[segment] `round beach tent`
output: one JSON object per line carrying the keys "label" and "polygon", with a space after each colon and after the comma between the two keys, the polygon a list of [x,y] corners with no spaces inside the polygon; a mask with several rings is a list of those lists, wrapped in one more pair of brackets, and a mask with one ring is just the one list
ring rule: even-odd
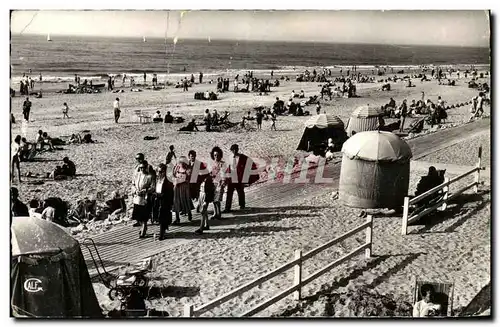
{"label": "round beach tent", "polygon": [[13,217],[11,228],[11,301],[12,315],[16,317],[60,317],[65,318],[88,317],[102,317],[102,312],[96,297],[79,243],[58,225],[42,219],[26,217]]}
{"label": "round beach tent", "polygon": [[353,131],[356,133],[367,131],[371,131],[378,130],[380,126],[380,122],[379,120],[383,113],[375,107],[367,105],[365,106],[361,106],[353,111],[350,117],[347,125],[346,132],[349,137],[352,136]]}
{"label": "round beach tent", "polygon": [[321,114],[319,115],[313,116],[305,122],[305,128],[301,139],[297,148],[297,150],[310,151],[316,146],[327,143],[328,139],[332,138],[334,143],[340,148],[347,138],[344,129],[344,124],[340,118],[332,115]]}
{"label": "round beach tent", "polygon": [[398,208],[403,204],[404,198],[408,193],[410,170],[410,160],[413,155],[408,144],[393,133],[380,131],[368,131],[355,134],[345,142],[342,149],[343,155],[339,186],[339,198],[345,205],[360,208]]}

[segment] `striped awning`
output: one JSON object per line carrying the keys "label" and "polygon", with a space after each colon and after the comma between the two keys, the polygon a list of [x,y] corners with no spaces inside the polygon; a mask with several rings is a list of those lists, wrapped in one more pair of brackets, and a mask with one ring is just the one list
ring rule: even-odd
{"label": "striped awning", "polygon": [[383,114],[380,109],[372,106],[366,105],[365,106],[361,106],[355,109],[351,115],[352,117],[363,118],[374,117],[379,116]]}
{"label": "striped awning", "polygon": [[340,118],[338,116],[322,114],[321,114],[314,116],[309,119],[305,122],[305,126],[308,128],[317,127],[317,128],[338,127],[343,129],[344,128],[344,124]]}

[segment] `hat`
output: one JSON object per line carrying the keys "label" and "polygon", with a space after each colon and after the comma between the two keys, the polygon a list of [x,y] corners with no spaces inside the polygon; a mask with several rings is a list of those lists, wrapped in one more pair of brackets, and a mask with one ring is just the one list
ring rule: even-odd
{"label": "hat", "polygon": [[237,144],[233,144],[232,146],[231,144],[230,151],[237,150],[239,149],[239,146]]}

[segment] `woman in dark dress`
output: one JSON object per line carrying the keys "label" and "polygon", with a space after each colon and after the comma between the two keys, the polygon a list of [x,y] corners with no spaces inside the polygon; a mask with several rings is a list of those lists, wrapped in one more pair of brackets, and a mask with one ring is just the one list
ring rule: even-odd
{"label": "woman in dark dress", "polygon": [[194,208],[191,198],[190,193],[190,185],[191,171],[189,167],[188,159],[184,156],[181,156],[178,163],[174,168],[173,176],[174,178],[174,196],[173,209],[175,212],[176,217],[173,224],[178,225],[180,222],[180,212],[187,213],[189,222],[192,220],[192,214],[191,212]]}

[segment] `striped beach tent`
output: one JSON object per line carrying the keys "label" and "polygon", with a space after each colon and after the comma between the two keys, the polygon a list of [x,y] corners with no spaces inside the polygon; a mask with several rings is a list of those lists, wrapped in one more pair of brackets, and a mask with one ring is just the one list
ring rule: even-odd
{"label": "striped beach tent", "polygon": [[353,135],[353,132],[357,133],[367,131],[378,130],[380,126],[380,120],[383,113],[378,108],[367,105],[361,106],[355,109],[351,115],[348,122],[346,132],[349,137]]}
{"label": "striped beach tent", "polygon": [[318,114],[320,115],[313,116],[305,122],[305,126],[308,128],[316,127],[321,128],[333,127],[344,128],[344,124],[343,122],[338,116],[322,114]]}
{"label": "striped beach tent", "polygon": [[343,143],[347,138],[344,129],[344,123],[339,117],[331,115],[321,114],[312,117],[305,122],[305,128],[301,139],[296,150],[313,151],[325,145],[330,137],[337,146],[339,151]]}

